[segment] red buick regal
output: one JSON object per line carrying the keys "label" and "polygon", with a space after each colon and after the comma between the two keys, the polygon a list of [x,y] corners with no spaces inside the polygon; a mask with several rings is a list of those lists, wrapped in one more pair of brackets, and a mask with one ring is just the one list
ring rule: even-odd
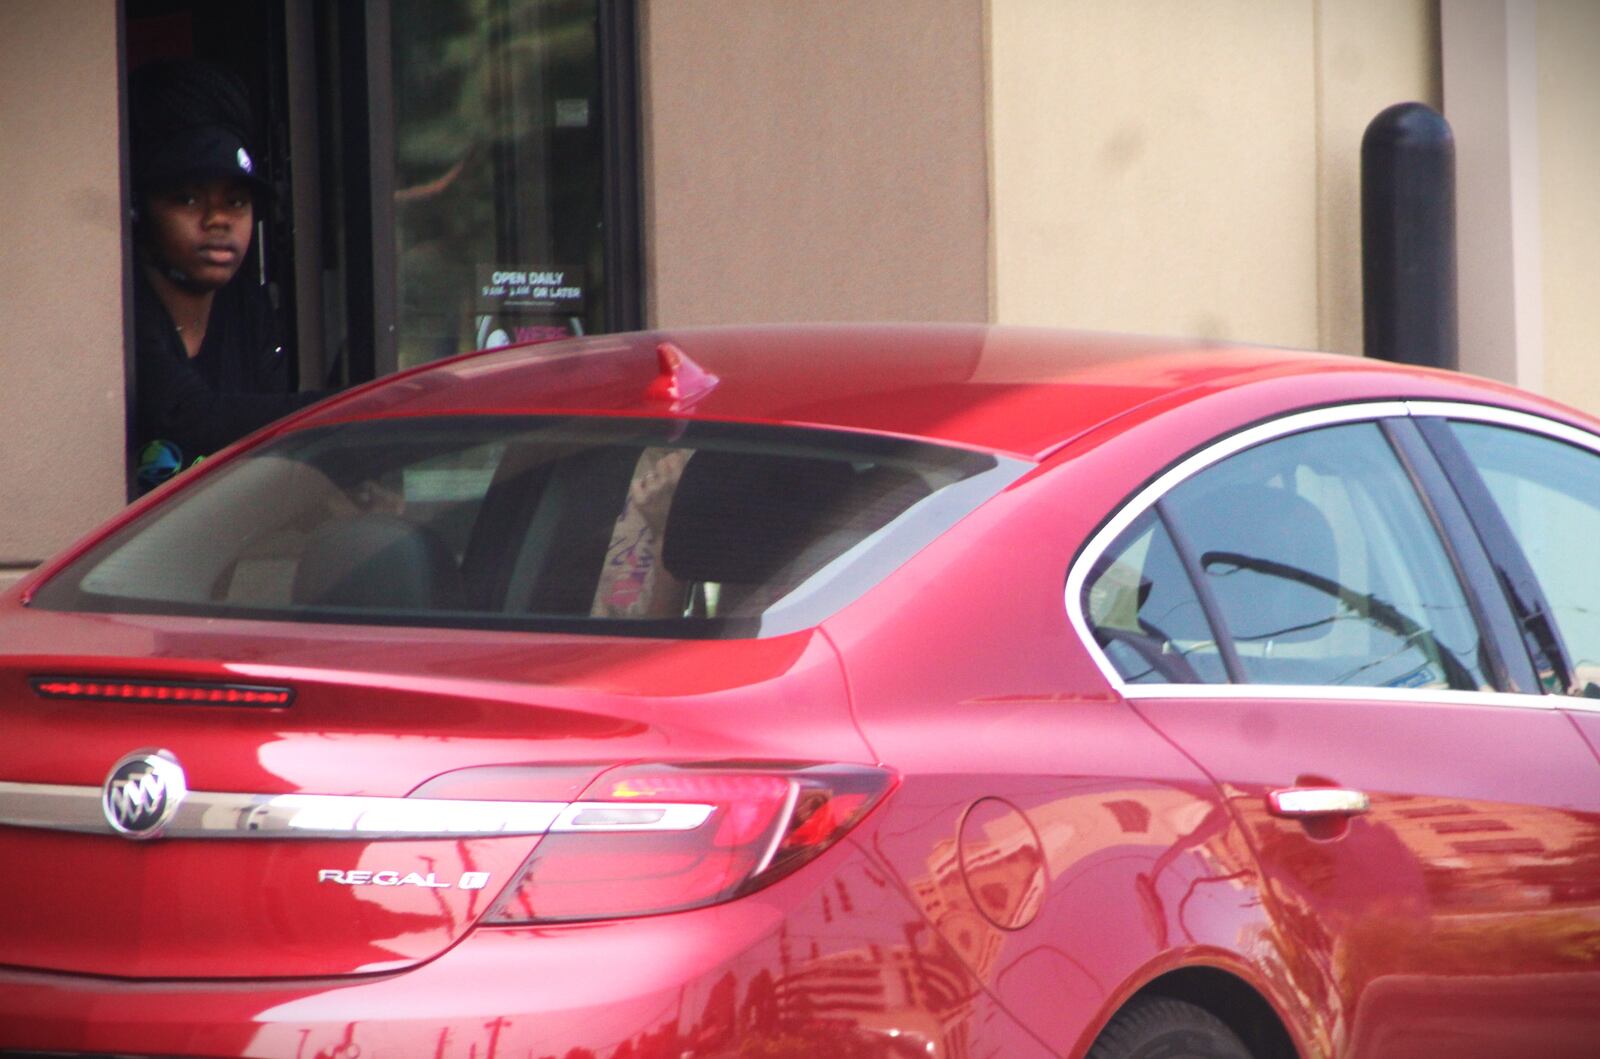
{"label": "red buick regal", "polygon": [[715,1057],[1241,1057],[1596,1056],[1600,1042],[1600,422],[1486,381],[1346,357],[1001,328],[882,326],[706,329],[603,337],[469,355],[371,384],[279,423],[176,479],[0,597],[0,1055],[406,1059],[711,1059]]}

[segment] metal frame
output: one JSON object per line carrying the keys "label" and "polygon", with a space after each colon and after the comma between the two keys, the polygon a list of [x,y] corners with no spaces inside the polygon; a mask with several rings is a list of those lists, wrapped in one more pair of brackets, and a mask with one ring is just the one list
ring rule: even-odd
{"label": "metal frame", "polygon": [[[449,839],[565,833],[685,832],[701,827],[716,809],[714,805],[693,803],[527,802],[295,794],[289,795],[186,791],[159,832],[161,837],[192,839],[340,839],[365,841],[391,839]],[[102,808],[104,787],[0,782],[0,825],[109,835],[117,833]]]}
{"label": "metal frame", "polygon": [[383,161],[393,157],[393,95],[390,72],[390,12],[388,0],[368,0],[337,5],[338,66],[340,83],[338,123],[343,144],[342,193],[345,202],[346,370],[351,383],[394,372],[398,364],[396,337],[397,301],[393,172]]}
{"label": "metal frame", "polygon": [[637,0],[598,0],[601,94],[604,250],[606,319],[613,331],[632,331],[644,327],[643,213]]}

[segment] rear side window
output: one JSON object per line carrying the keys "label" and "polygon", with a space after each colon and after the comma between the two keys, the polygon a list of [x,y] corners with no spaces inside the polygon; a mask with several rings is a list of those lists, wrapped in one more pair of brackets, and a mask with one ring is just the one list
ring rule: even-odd
{"label": "rear side window", "polygon": [[1115,541],[1091,572],[1083,602],[1096,640],[1128,683],[1225,683],[1228,679],[1219,655],[1215,635],[1165,526],[1153,510],[1145,512]]}
{"label": "rear side window", "polygon": [[1564,442],[1503,427],[1455,421],[1450,426],[1473,463],[1534,572],[1553,613],[1572,671],[1571,692],[1591,696],[1600,695],[1600,565],[1594,558],[1600,539],[1600,458],[1595,453]]}
{"label": "rear side window", "polygon": [[680,636],[768,636],[809,626],[855,597],[1026,469],[1019,461],[932,445],[838,432],[618,418],[457,417],[356,423],[296,433],[230,463],[79,558],[36,592],[33,605],[49,609],[228,616],[288,620],[517,628]]}
{"label": "rear side window", "polygon": [[[1375,423],[1353,423],[1290,435],[1252,447],[1205,469],[1176,486],[1160,503],[1160,511],[1198,584],[1190,590],[1204,605],[1224,662],[1238,681],[1266,684],[1430,688],[1485,688],[1477,626],[1439,537],[1402,465]],[[1095,614],[1095,581],[1087,592],[1086,609],[1098,638],[1118,638]],[[1108,649],[1113,664],[1130,683],[1137,671]],[[1117,553],[1140,528],[1137,522],[1107,552]],[[1187,621],[1191,642],[1208,625]],[[1168,633],[1164,638],[1188,655],[1183,640]]]}

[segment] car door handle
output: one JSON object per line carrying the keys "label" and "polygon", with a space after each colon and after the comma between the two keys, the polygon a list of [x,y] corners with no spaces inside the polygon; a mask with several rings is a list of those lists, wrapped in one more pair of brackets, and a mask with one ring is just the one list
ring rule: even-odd
{"label": "car door handle", "polygon": [[1267,792],[1268,812],[1278,816],[1297,818],[1337,816],[1345,817],[1366,813],[1370,808],[1370,800],[1364,792],[1338,787],[1307,786],[1275,789]]}

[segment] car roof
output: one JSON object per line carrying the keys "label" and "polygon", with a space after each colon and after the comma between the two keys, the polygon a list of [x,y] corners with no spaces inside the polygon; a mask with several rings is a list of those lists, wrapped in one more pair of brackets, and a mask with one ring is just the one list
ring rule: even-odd
{"label": "car roof", "polygon": [[[575,414],[656,415],[854,430],[924,439],[1039,460],[1090,429],[1133,412],[1193,402],[1223,392],[1269,387],[1278,403],[1260,413],[1339,402],[1390,397],[1484,400],[1571,418],[1571,413],[1510,388],[1459,374],[1393,365],[1360,357],[1191,340],[1000,326],[949,324],[825,324],[710,327],[627,333],[504,348],[461,356],[380,380],[319,406],[293,422],[296,427],[382,416],[473,414]],[[674,402],[659,393],[662,344],[691,361],[680,380],[692,390],[696,367],[718,378],[709,391]]]}

